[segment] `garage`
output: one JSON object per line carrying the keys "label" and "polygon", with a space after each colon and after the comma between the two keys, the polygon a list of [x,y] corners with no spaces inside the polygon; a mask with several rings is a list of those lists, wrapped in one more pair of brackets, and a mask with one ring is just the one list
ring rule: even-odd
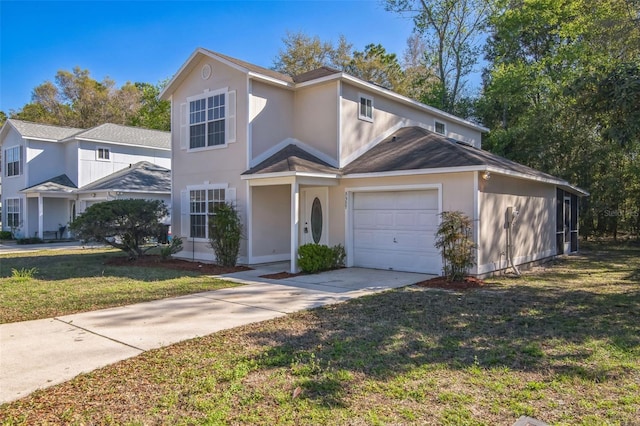
{"label": "garage", "polygon": [[437,189],[425,190],[358,192],[353,193],[353,265],[360,267],[437,274],[441,274],[441,260],[439,252],[434,246],[434,242],[439,220],[439,194]]}

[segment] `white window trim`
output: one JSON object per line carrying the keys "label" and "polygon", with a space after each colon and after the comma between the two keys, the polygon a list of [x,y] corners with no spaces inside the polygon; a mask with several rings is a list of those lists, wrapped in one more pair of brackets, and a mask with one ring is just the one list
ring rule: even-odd
{"label": "white window trim", "polygon": [[181,215],[183,219],[181,219],[181,228],[180,232],[186,241],[203,242],[209,242],[208,233],[208,223],[205,233],[208,236],[204,238],[190,236],[190,218],[191,214],[190,209],[190,195],[191,191],[200,190],[205,190],[225,189],[225,202],[230,202],[235,203],[236,195],[236,188],[229,188],[228,183],[213,183],[215,184],[203,183],[205,184],[193,185],[188,185],[184,190],[186,193],[186,200],[181,201]]}
{"label": "white window trim", "polygon": [[[443,135],[447,135],[447,127],[445,122],[437,120],[434,120],[434,131],[435,133]],[[438,132],[437,130],[437,126],[438,124],[442,124],[443,126],[443,132]]]}
{"label": "white window trim", "polygon": [[[181,133],[185,140],[184,146],[188,152],[195,152],[227,148],[229,144],[235,142],[235,129],[229,128],[235,125],[235,121],[236,111],[230,110],[235,108],[235,103],[230,100],[230,94],[236,91],[232,91],[227,87],[215,90],[206,90],[200,94],[192,96],[186,98],[185,109],[180,113],[184,116],[181,119],[181,125],[185,127],[185,131]],[[219,95],[225,94],[225,140],[224,144],[192,148],[190,146],[190,127],[191,127],[189,115],[191,102]],[[233,133],[233,138],[230,134]]]}
{"label": "white window trim", "polygon": [[[95,150],[96,161],[109,162],[113,161],[112,160],[112,153],[110,148],[108,147],[101,146],[97,146]],[[108,158],[100,158],[99,154],[100,150],[102,150],[106,152],[108,152]]]}
{"label": "white window trim", "polygon": [[[361,120],[369,122],[373,122],[374,112],[375,108],[374,107],[374,98],[371,96],[361,93],[359,93],[358,96],[357,109],[358,107],[358,118]],[[361,103],[362,99],[364,99],[371,102],[371,117],[366,116],[361,113]]]}
{"label": "white window trim", "polygon": [[[7,198],[4,200],[5,204],[3,207],[3,211],[5,222],[4,220],[3,225],[6,224],[6,228],[11,229],[15,228],[16,229],[22,229],[23,218],[22,203],[21,198]],[[14,226],[10,226],[8,218],[10,213],[15,215],[16,211],[9,211],[9,207],[10,201],[12,205],[14,202],[17,204],[18,224]]]}
{"label": "white window trim", "polygon": [[[2,160],[3,164],[2,165],[3,170],[2,176],[8,178],[13,178],[21,176],[24,174],[24,166],[25,168],[24,160],[24,150],[21,145],[16,145],[7,148],[3,150]],[[7,152],[13,150],[17,148],[19,152],[18,157],[19,155],[18,163],[19,173],[12,175],[8,175],[9,169],[7,159]]]}

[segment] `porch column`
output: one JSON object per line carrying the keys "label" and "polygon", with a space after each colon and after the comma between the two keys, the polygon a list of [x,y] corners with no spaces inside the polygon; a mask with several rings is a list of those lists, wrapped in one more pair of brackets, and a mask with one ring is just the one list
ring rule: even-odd
{"label": "porch column", "polygon": [[43,220],[44,216],[43,211],[43,198],[41,194],[39,194],[38,197],[38,238],[43,239]]}
{"label": "porch column", "polygon": [[291,273],[297,273],[297,250],[298,246],[299,224],[299,185],[295,180],[291,185],[291,259]]}

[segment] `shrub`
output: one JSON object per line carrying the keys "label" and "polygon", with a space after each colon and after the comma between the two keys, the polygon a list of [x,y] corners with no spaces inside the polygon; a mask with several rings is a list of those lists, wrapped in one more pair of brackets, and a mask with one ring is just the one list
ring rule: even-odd
{"label": "shrub", "polygon": [[233,204],[224,202],[215,206],[209,221],[209,234],[210,244],[214,251],[217,263],[222,266],[228,267],[232,267],[236,266],[240,248],[240,243],[242,236],[242,226],[239,214]]}
{"label": "shrub", "polygon": [[0,240],[9,240],[13,239],[13,235],[12,235],[11,231],[0,231]]}
{"label": "shrub", "polygon": [[143,255],[148,250],[142,247],[148,241],[160,234],[164,226],[161,222],[168,214],[167,208],[163,202],[159,200],[127,199],[120,199],[93,204],[70,224],[70,228],[79,239],[86,241],[96,241],[110,245],[126,252],[132,260]]}
{"label": "shrub", "polygon": [[344,266],[344,260],[346,256],[345,249],[341,244],[331,247],[311,243],[300,246],[298,250],[298,260],[301,270],[306,273],[314,273],[333,269]]}
{"label": "shrub", "polygon": [[476,247],[472,240],[472,231],[471,220],[463,213],[459,211],[452,212],[442,212],[441,215],[442,220],[437,232],[436,237],[435,247],[441,250],[443,261],[443,272],[449,281],[459,281],[463,279],[469,268],[475,264],[473,251]]}
{"label": "shrub", "polygon": [[182,239],[178,237],[171,238],[170,244],[161,248],[160,253],[162,259],[166,259],[170,257],[170,256],[179,252],[183,249],[183,243]]}

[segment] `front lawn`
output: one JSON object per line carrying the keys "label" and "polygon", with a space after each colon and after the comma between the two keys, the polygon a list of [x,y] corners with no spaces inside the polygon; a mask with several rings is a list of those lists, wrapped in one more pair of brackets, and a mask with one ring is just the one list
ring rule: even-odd
{"label": "front lawn", "polygon": [[[123,252],[113,249],[103,248],[99,249],[67,250],[55,250],[32,252],[19,252],[0,255],[0,323],[5,323],[45,318],[124,305],[233,286],[238,284],[205,276],[196,272],[173,270],[159,267],[115,266],[106,264],[107,260],[123,256]],[[33,268],[35,273],[33,278],[17,278],[12,275],[12,269],[27,272]]]}
{"label": "front lawn", "polygon": [[640,248],[610,247],[586,251],[519,279],[490,279],[488,287],[460,292],[409,287],[206,336],[142,354],[0,407],[0,422],[7,424],[228,424],[295,425],[341,424],[346,425],[512,425],[520,415],[528,415],[552,424],[574,425],[637,424],[640,410]]}

